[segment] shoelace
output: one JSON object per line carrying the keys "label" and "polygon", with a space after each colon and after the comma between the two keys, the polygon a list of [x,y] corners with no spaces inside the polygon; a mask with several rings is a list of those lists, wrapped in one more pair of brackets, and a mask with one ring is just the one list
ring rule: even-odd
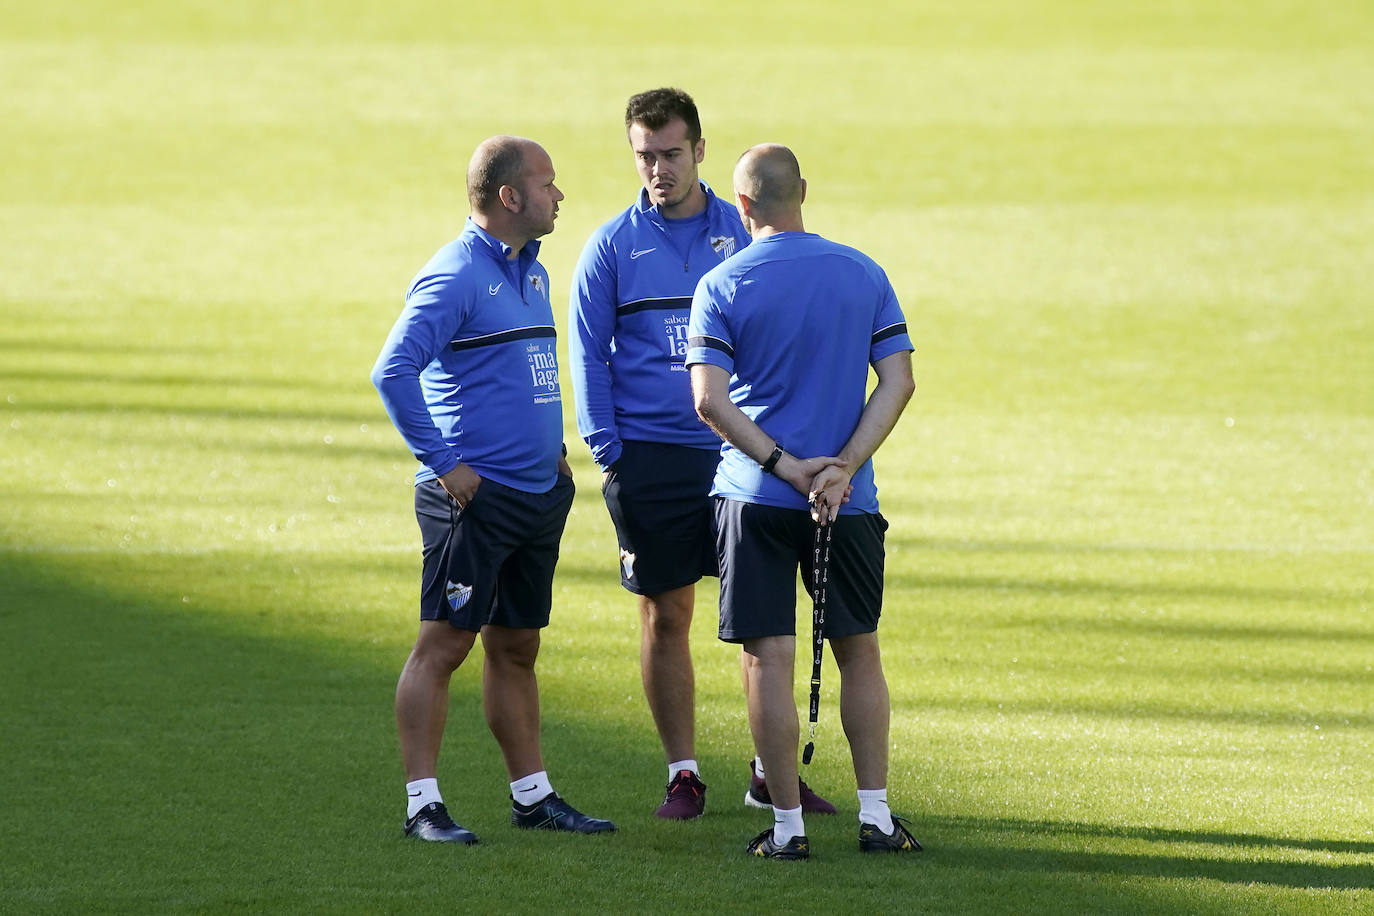
{"label": "shoelace", "polygon": [[427,814],[427,819],[435,826],[444,829],[456,827],[455,823],[445,809],[435,805]]}
{"label": "shoelace", "polygon": [[700,794],[696,786],[692,784],[692,778],[690,772],[685,771],[674,778],[668,789],[669,794],[679,789],[684,788],[690,791],[695,795]]}

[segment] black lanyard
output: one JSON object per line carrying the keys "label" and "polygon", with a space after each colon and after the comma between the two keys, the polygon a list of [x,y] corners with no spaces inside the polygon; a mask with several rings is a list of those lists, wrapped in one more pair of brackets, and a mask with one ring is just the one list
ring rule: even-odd
{"label": "black lanyard", "polygon": [[821,665],[824,642],[824,627],[832,531],[834,522],[824,525],[817,524],[813,547],[812,579],[813,613],[813,659],[809,707],[809,739],[802,754],[802,763],[808,766],[814,751],[814,740],[818,719],[821,677]]}

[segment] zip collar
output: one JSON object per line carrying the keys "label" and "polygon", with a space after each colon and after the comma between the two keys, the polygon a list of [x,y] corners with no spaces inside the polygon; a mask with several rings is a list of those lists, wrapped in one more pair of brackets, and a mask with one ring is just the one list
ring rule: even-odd
{"label": "zip collar", "polygon": [[[494,256],[498,257],[502,260],[509,260],[513,248],[489,233],[479,225],[470,216],[466,218],[465,230],[469,230],[476,236],[484,241]],[[515,260],[522,260],[527,257],[531,260],[536,259],[542,243],[537,239],[531,239],[521,248],[519,257]]]}
{"label": "zip collar", "polygon": [[[664,225],[666,220],[659,205],[650,203],[647,189],[641,187],[636,203],[636,210],[660,225]],[[704,180],[698,179],[698,184],[706,194],[707,200],[705,211],[708,215],[708,222],[714,224],[713,202],[719,199]]]}
{"label": "zip collar", "polygon": [[[513,261],[510,256],[514,249],[482,228],[469,216],[466,221],[464,233],[471,235],[475,242],[479,242],[492,259],[498,263],[502,272],[515,284],[524,300],[524,277],[536,260],[542,243],[536,239],[530,240],[521,248],[517,257]],[[512,274],[512,266],[516,270]]]}

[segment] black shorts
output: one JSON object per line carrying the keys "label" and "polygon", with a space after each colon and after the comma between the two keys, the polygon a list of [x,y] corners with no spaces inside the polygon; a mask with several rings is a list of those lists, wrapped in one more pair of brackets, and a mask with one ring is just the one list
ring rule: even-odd
{"label": "black shorts", "polygon": [[[812,594],[813,551],[816,527],[807,510],[779,508],[716,497],[714,502],[721,576],[719,639],[737,643],[748,639],[796,634],[796,577],[799,566],[807,594]],[[857,513],[838,516],[832,535],[823,635],[832,639],[876,631],[881,610],[885,553],[884,533],[889,525],[880,514]]]}
{"label": "black shorts", "polygon": [[710,491],[720,456],[716,450],[638,441],[623,441],[621,454],[603,481],[603,495],[616,530],[620,553],[622,586],[635,594],[654,595],[694,583],[704,576],[718,575]]}
{"label": "black shorts", "polygon": [[423,564],[420,618],[424,620],[447,620],[453,627],[479,632],[486,623],[515,628],[543,628],[549,621],[552,599],[552,582],[565,522],[573,501],[574,485],[571,478],[560,474],[554,487],[544,494],[530,494],[485,478],[472,498],[462,510],[435,479],[421,483],[415,487],[415,508],[423,543]]}

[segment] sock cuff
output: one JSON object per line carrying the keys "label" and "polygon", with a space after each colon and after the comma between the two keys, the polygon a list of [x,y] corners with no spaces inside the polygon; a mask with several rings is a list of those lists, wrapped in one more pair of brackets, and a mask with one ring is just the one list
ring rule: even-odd
{"label": "sock cuff", "polygon": [[890,834],[894,828],[889,807],[886,788],[881,789],[857,790],[860,804],[859,819],[860,823],[868,823],[876,826],[885,833]]}
{"label": "sock cuff", "polygon": [[517,803],[528,806],[540,801],[553,792],[552,786],[546,771],[542,770],[513,781],[509,784],[512,797]]}
{"label": "sock cuff", "polygon": [[437,784],[437,778],[432,777],[406,782],[407,802],[407,819],[415,816],[418,811],[432,803],[443,803]]}
{"label": "sock cuff", "polygon": [[774,807],[774,816],[773,837],[775,843],[786,843],[793,837],[805,835],[804,823],[802,813],[802,808],[799,806],[793,809],[780,809]]}

